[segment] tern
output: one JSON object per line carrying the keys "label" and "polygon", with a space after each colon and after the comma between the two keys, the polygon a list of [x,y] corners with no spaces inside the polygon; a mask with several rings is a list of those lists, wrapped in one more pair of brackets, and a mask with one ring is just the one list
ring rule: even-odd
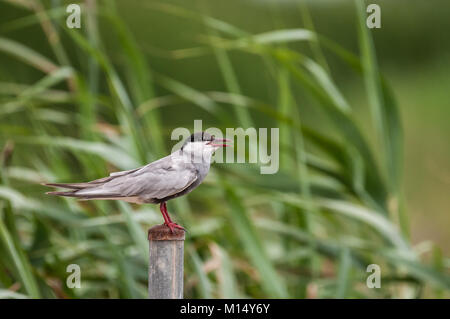
{"label": "tern", "polygon": [[227,139],[218,138],[205,132],[197,132],[187,138],[180,149],[165,157],[141,167],[130,170],[115,172],[106,177],[83,183],[44,183],[45,186],[64,188],[71,191],[55,191],[45,193],[51,195],[73,197],[83,200],[120,200],[140,204],[151,203],[160,205],[160,210],[164,219],[164,223],[173,234],[175,228],[186,230],[172,221],[167,210],[166,201],[187,194],[200,185],[210,170],[211,158],[214,152],[221,147],[232,146],[224,143],[231,141]]}

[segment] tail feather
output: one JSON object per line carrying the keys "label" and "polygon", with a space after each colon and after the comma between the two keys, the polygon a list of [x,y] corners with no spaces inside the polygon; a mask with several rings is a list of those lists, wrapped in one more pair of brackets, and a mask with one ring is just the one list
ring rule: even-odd
{"label": "tail feather", "polygon": [[[57,187],[71,189],[79,190],[84,189],[96,187],[100,186],[105,183],[113,179],[116,175],[112,176],[110,176],[94,180],[89,182],[73,183],[41,183],[41,185],[52,187]],[[117,173],[121,173],[123,172],[119,172]]]}
{"label": "tail feather", "polygon": [[53,191],[49,192],[46,192],[47,195],[65,196],[72,197],[77,197],[77,194],[76,196],[75,191],[64,191],[66,192],[58,191]]}
{"label": "tail feather", "polygon": [[51,195],[59,196],[72,197],[77,198],[82,200],[99,199],[110,199],[123,197],[123,196],[115,194],[99,194],[101,193],[93,194],[79,194],[78,191],[80,190],[75,190],[71,191],[58,191],[46,192],[46,194]]}
{"label": "tail feather", "polygon": [[137,200],[137,196],[131,197],[120,194],[117,194],[115,190],[104,189],[103,185],[114,179],[134,172],[140,168],[131,170],[113,173],[109,176],[94,180],[89,182],[79,183],[41,183],[45,186],[64,188],[69,189],[69,191],[57,191],[47,192],[46,194],[50,195],[70,197],[74,197],[82,200],[99,199],[118,199],[130,201],[134,202]]}
{"label": "tail feather", "polygon": [[75,190],[83,189],[89,187],[93,187],[97,185],[85,183],[42,183],[41,185],[52,187],[57,187],[71,189],[77,189]]}
{"label": "tail feather", "polygon": [[102,184],[78,183],[72,183],[68,184],[62,183],[43,183],[42,185],[53,187],[57,187],[70,189],[72,190],[66,191],[56,191],[46,192],[46,194],[50,195],[70,197],[73,197],[86,200],[89,199],[106,199],[111,198],[122,197],[119,195],[106,192],[102,189],[96,188]]}

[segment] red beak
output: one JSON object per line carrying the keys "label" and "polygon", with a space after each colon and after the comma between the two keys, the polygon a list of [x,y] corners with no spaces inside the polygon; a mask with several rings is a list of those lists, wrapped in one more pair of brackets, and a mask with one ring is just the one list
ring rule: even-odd
{"label": "red beak", "polygon": [[217,144],[214,142],[232,142],[231,140],[227,139],[217,138],[219,139],[215,139],[209,143],[209,144],[213,146],[224,147],[230,147],[233,145],[223,144]]}

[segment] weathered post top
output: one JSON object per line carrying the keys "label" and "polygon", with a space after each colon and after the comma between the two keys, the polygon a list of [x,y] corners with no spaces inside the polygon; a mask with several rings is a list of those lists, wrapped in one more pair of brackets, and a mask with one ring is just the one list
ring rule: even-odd
{"label": "weathered post top", "polygon": [[149,247],[149,265],[148,290],[150,299],[183,299],[183,277],[184,249],[185,231],[175,228],[173,234],[166,225],[156,225],[149,229],[148,233]]}
{"label": "weathered post top", "polygon": [[167,226],[162,224],[163,225],[156,225],[152,227],[148,230],[148,240],[154,240],[158,241],[167,240],[169,241],[174,240],[180,240],[184,241],[185,239],[185,231],[181,230],[182,229],[174,228],[173,234]]}

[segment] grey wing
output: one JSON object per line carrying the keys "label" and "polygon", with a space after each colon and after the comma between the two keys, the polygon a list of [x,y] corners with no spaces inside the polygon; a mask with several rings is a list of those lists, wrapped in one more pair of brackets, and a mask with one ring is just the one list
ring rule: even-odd
{"label": "grey wing", "polygon": [[190,186],[197,178],[196,171],[188,167],[181,170],[178,170],[162,168],[154,170],[136,173],[126,176],[121,186],[121,194],[128,196],[137,196],[150,199],[151,198],[161,199],[178,193]]}
{"label": "grey wing", "polygon": [[174,163],[170,157],[166,157],[141,168],[124,173],[120,172],[110,176],[111,178],[99,186],[77,191],[77,195],[86,196],[92,198],[100,196],[115,197],[137,197],[145,199],[149,199],[153,198],[160,199],[180,192],[191,185],[197,178],[197,172],[192,164],[180,163]]}

